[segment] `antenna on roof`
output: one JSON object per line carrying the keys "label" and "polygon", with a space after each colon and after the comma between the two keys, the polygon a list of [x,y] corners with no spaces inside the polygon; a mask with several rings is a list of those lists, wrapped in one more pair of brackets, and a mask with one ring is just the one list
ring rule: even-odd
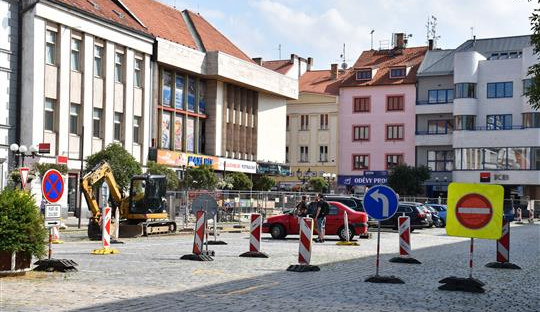
{"label": "antenna on roof", "polygon": [[176,5],[176,0],[174,0],[173,8],[176,9],[177,8]]}
{"label": "antenna on roof", "polygon": [[370,33],[371,37],[371,50],[373,50],[373,34],[375,30],[373,28]]}
{"label": "antenna on roof", "polygon": [[470,28],[471,34],[471,38],[474,38],[475,37],[474,32],[474,28],[472,25]]}
{"label": "antenna on roof", "polygon": [[281,48],[281,44],[278,44],[278,55],[280,56],[277,58],[281,60],[281,50],[282,52]]}
{"label": "antenna on roof", "polygon": [[428,19],[426,26],[426,32],[427,30],[426,37],[426,41],[428,45],[430,44],[430,40],[434,41],[433,42],[433,48],[436,48],[438,39],[442,36],[437,35],[437,18],[433,15],[431,15]]}
{"label": "antenna on roof", "polygon": [[344,70],[348,68],[348,64],[345,62],[347,61],[345,51],[347,50],[345,49],[346,47],[344,42],[343,47],[343,51],[341,55],[340,56],[340,57],[342,61],[341,68]]}

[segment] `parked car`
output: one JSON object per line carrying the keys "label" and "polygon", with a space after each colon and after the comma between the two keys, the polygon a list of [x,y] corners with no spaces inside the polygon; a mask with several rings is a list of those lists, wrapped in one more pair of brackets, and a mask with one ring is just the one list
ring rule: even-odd
{"label": "parked car", "polygon": [[426,219],[428,222],[428,227],[432,227],[434,224],[431,210],[423,204],[422,203],[412,202],[402,202],[400,203],[407,204],[418,206],[420,209],[424,210],[423,211],[426,215]]}
{"label": "parked car", "polygon": [[[363,199],[354,196],[344,195],[325,195],[325,199],[328,201],[332,201],[339,202],[349,207],[356,211],[365,212],[365,210],[363,206]],[[368,216],[368,224],[370,227],[375,226],[377,225],[377,221]]]}
{"label": "parked car", "polygon": [[428,206],[436,210],[443,223],[442,227],[443,226],[447,225],[446,224],[447,206],[446,205],[438,204],[425,204]]}
{"label": "parked car", "polygon": [[410,203],[399,203],[397,211],[394,216],[388,219],[381,221],[381,227],[390,227],[397,231],[398,227],[398,217],[404,214],[410,218],[411,232],[415,229],[424,228],[431,226],[428,220],[428,215],[425,213],[423,205],[418,203]]}
{"label": "parked car", "polygon": [[434,208],[428,205],[423,205],[426,207],[430,210],[433,222],[433,225],[437,227],[444,227],[443,221],[439,215],[438,211]]}
{"label": "parked car", "polygon": [[[368,228],[367,219],[367,213],[356,211],[339,202],[329,201],[330,208],[329,213],[326,218],[326,228],[325,235],[338,235],[341,240],[346,240],[347,236],[344,225],[343,219],[344,211],[348,213],[349,229],[349,239],[351,239],[356,235],[366,234]],[[263,225],[262,230],[263,233],[270,233],[273,239],[284,239],[288,234],[297,235],[299,232],[299,219],[295,210],[277,216],[269,217]],[[308,214],[313,215],[315,204],[311,202],[308,206]],[[316,227],[314,223],[314,233],[316,234]]]}

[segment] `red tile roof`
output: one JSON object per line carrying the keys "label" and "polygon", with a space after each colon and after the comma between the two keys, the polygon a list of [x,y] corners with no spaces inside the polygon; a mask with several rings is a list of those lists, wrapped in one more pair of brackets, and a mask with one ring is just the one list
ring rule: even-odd
{"label": "red tile roof", "polygon": [[[364,51],[357,60],[349,74],[343,80],[342,86],[346,87],[351,86],[391,85],[408,84],[414,84],[416,81],[416,73],[427,51],[427,47],[414,47],[412,48],[403,48],[399,54],[396,50],[372,50]],[[412,67],[405,78],[397,79],[389,79],[390,68],[399,66]],[[356,81],[356,69],[366,69],[364,68],[378,69],[372,80],[362,81]]]}
{"label": "red tile roof", "polygon": [[[142,26],[121,6],[116,4],[116,2],[109,0],[51,0],[61,5],[65,5],[85,12],[100,18],[105,19],[135,30],[147,33],[147,30]],[[96,3],[95,7],[91,2]],[[116,10],[119,14],[115,13]]]}
{"label": "red tile roof", "polygon": [[287,74],[289,70],[293,67],[294,64],[292,63],[290,59],[286,59],[288,60],[282,60],[264,61],[262,62],[262,66],[266,68],[277,72],[283,74]]}
{"label": "red tile roof", "polygon": [[199,36],[206,51],[220,51],[230,55],[249,62],[254,63],[252,59],[237,47],[226,37],[214,27],[199,14],[187,10],[183,12],[187,12]]}
{"label": "red tile roof", "polygon": [[346,77],[346,72],[340,71],[340,76],[338,76],[338,79],[331,79],[331,70],[314,70],[305,72],[299,79],[299,92],[304,92],[321,94],[332,95],[339,95],[339,90],[341,83],[341,77]]}
{"label": "red tile roof", "polygon": [[148,0],[121,0],[128,8],[132,12],[148,27],[148,31],[153,35],[188,47],[193,49],[197,49],[196,44],[184,20],[181,12],[173,8],[158,1]]}

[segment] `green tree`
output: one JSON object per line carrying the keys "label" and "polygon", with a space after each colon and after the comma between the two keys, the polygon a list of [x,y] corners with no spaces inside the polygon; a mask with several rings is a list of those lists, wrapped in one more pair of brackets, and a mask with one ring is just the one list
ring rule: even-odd
{"label": "green tree", "polygon": [[[130,153],[125,150],[120,144],[114,143],[109,145],[101,151],[86,158],[87,163],[84,172],[85,174],[103,161],[107,161],[111,167],[116,181],[120,189],[125,192],[129,189],[131,178],[136,175],[142,174],[142,170],[141,166]],[[99,185],[95,186],[99,188]]]}
{"label": "green tree", "polygon": [[186,171],[184,181],[183,183],[185,188],[201,189],[205,189],[212,190],[216,187],[218,180],[212,169],[207,166],[201,166],[196,168],[188,168]]}
{"label": "green tree", "polygon": [[312,191],[321,193],[328,189],[329,185],[325,179],[321,177],[316,177],[309,179],[308,183],[309,187]]}
{"label": "green tree", "polygon": [[[528,73],[531,78],[531,82],[529,87],[524,91],[525,95],[529,97],[529,102],[532,107],[536,109],[540,109],[540,63],[534,65],[530,67]],[[531,23],[531,30],[534,32],[531,36],[531,43],[534,48],[534,52],[537,56],[540,52],[540,9],[535,8],[529,18]]]}
{"label": "green tree", "polygon": [[275,186],[276,182],[274,179],[266,175],[262,175],[254,179],[253,184],[253,190],[262,191],[269,191]]}
{"label": "green tree", "polygon": [[237,172],[227,173],[227,178],[228,178],[232,179],[233,189],[236,190],[248,190],[252,189],[253,185],[252,181],[251,180],[245,173]]}
{"label": "green tree", "polygon": [[155,175],[162,175],[166,176],[167,182],[167,190],[171,191],[175,191],[179,190],[180,182],[177,175],[175,171],[165,165],[161,164],[157,164],[156,162],[152,161],[148,161],[147,166],[147,173]]}
{"label": "green tree", "polygon": [[39,175],[41,178],[48,170],[53,169],[55,169],[61,173],[62,175],[66,175],[68,173],[68,169],[67,165],[63,164],[45,163],[34,163],[33,168]]}
{"label": "green tree", "polygon": [[400,165],[393,168],[388,177],[388,185],[396,191],[400,196],[407,195],[412,195],[412,196],[420,194],[423,192],[422,186],[425,181],[429,179],[431,175],[428,167],[424,166],[416,167],[405,165]]}

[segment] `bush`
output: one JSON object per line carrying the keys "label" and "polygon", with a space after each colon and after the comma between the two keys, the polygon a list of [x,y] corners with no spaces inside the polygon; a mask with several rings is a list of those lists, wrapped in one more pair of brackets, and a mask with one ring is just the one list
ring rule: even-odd
{"label": "bush", "polygon": [[28,192],[11,189],[5,189],[0,194],[0,250],[10,252],[25,252],[40,258],[46,255],[46,245],[47,231],[44,226],[39,210],[34,199]]}
{"label": "bush", "polygon": [[159,164],[153,161],[149,161],[147,164],[148,168],[147,169],[147,173],[155,175],[162,175],[166,176],[167,182],[167,190],[172,191],[178,191],[180,186],[180,182],[176,173],[176,172],[165,165]]}
{"label": "bush", "polygon": [[311,178],[308,183],[309,185],[309,187],[312,191],[321,193],[325,191],[328,187],[329,186],[325,179],[321,177],[313,177],[315,178]]}
{"label": "bush", "polygon": [[253,184],[249,177],[244,173],[238,172],[227,173],[227,178],[231,179],[232,181],[233,189],[236,190],[251,190],[253,186]]}
{"label": "bush", "polygon": [[422,186],[424,182],[430,178],[430,173],[429,168],[425,166],[415,167],[410,166],[406,165],[399,165],[392,169],[389,175],[388,180],[388,185],[395,190],[394,191],[402,196],[407,195],[415,196],[423,192]]}
{"label": "bush", "polygon": [[[130,153],[128,153],[119,143],[114,143],[107,146],[106,148],[99,152],[89,156],[86,160],[87,162],[84,174],[88,173],[91,170],[97,165],[103,161],[107,161],[111,167],[115,179],[120,189],[126,192],[129,188],[131,179],[133,176],[142,174],[142,170],[141,166]],[[93,187],[98,187],[101,185],[96,185]]]}
{"label": "bush", "polygon": [[218,180],[212,169],[207,166],[201,166],[196,168],[187,168],[185,173],[185,177],[183,183],[185,188],[187,189],[191,188],[196,189],[202,189],[213,190],[217,186]]}
{"label": "bush", "polygon": [[253,190],[262,191],[269,191],[274,187],[276,183],[274,179],[266,175],[262,175],[257,178],[254,179],[253,184]]}

